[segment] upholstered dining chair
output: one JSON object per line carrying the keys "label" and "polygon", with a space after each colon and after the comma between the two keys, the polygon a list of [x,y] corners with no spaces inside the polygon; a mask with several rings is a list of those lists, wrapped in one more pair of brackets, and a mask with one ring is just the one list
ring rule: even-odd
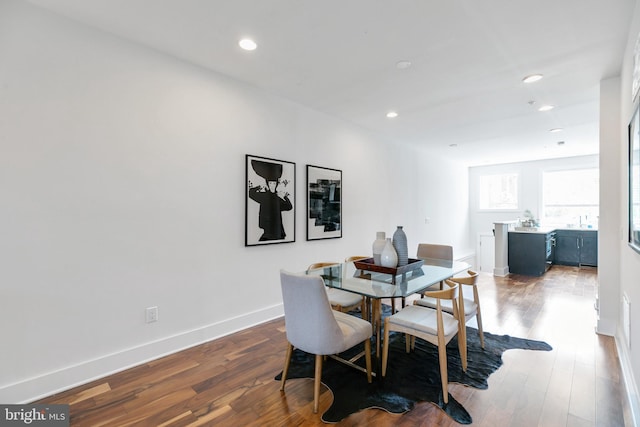
{"label": "upholstered dining chair", "polygon": [[417,257],[422,259],[425,258],[445,260],[453,260],[453,247],[448,245],[447,245],[420,243],[417,250]]}
{"label": "upholstered dining chair", "polygon": [[[335,288],[328,288],[326,290],[331,306],[335,310],[346,313],[356,308],[360,307],[363,318],[365,319],[366,310],[364,297],[360,295],[350,292]],[[335,262],[321,262],[312,264],[307,268],[307,272],[317,269],[339,265]]]}
{"label": "upholstered dining chair", "polygon": [[[331,309],[322,278],[318,276],[293,274],[281,270],[280,274],[285,318],[286,337],[288,342],[280,390],[284,391],[285,384],[292,354],[294,347],[311,354],[315,354],[314,399],[314,414],[318,409],[323,360],[324,356],[339,354],[359,344],[364,342],[367,380],[371,384],[371,341],[372,329],[370,323],[357,317]],[[309,301],[315,302],[310,305]]]}
{"label": "upholstered dining chair", "polygon": [[[435,244],[419,243],[417,250],[417,258],[422,259],[433,259],[449,261],[453,261],[453,247],[448,245]],[[443,289],[444,282],[442,280],[440,283],[440,289]]]}
{"label": "upholstered dining chair", "polygon": [[[465,324],[474,317],[476,317],[478,332],[482,348],[484,348],[484,339],[481,313],[479,295],[477,287],[477,283],[478,273],[472,270],[467,270],[467,276],[453,277],[450,280],[459,284],[459,307],[460,319],[465,318]],[[422,299],[415,301],[415,304],[426,307],[432,308],[436,307],[437,301],[433,298],[425,297]],[[450,301],[441,301],[442,310],[453,315],[453,308]],[[466,343],[466,328],[461,328],[461,332],[464,336]],[[474,295],[465,297],[470,291]]]}
{"label": "upholstered dining chair", "polygon": [[427,292],[428,296],[436,299],[437,303],[435,310],[415,305],[411,305],[386,318],[384,322],[384,338],[382,360],[382,377],[386,376],[389,348],[389,337],[391,330],[406,334],[406,352],[415,348],[415,338],[421,338],[438,347],[440,371],[444,402],[448,404],[448,379],[446,345],[457,333],[460,353],[463,368],[466,372],[467,363],[466,352],[466,343],[459,334],[460,324],[457,311],[454,315],[442,311],[441,301],[450,301],[453,307],[457,307],[458,284],[449,280],[445,280],[445,289]]}

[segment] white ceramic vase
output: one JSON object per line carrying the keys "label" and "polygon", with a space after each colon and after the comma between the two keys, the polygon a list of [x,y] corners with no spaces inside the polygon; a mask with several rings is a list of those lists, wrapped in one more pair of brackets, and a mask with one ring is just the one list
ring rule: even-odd
{"label": "white ceramic vase", "polygon": [[372,243],[372,248],[374,263],[376,265],[380,265],[382,252],[386,244],[385,232],[376,232],[376,240]]}
{"label": "white ceramic vase", "polygon": [[381,254],[381,260],[380,264],[384,267],[396,267],[398,262],[398,258],[395,250],[392,243],[391,238],[387,238],[386,241],[385,246]]}

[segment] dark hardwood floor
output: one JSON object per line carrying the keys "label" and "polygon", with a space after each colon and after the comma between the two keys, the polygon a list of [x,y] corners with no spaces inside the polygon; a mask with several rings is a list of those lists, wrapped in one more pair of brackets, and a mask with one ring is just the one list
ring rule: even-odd
{"label": "dark hardwood floor", "polygon": [[[614,339],[595,334],[594,294],[597,269],[555,266],[540,278],[513,275],[503,279],[481,272],[479,289],[485,331],[547,341],[553,348],[552,352],[509,350],[504,355],[504,365],[490,377],[488,390],[479,390],[455,384],[450,385],[450,393],[472,414],[474,426],[624,426],[623,387]],[[306,426],[323,425],[318,414],[313,414],[313,380],[289,379],[285,395],[278,390],[280,385],[274,378],[282,369],[285,350],[284,320],[280,319],[157,360],[45,399],[38,402],[70,404],[72,426],[194,426],[205,425],[228,426]],[[421,403],[408,413],[400,415],[374,409],[361,411],[336,424],[340,426],[458,426],[446,415],[431,403]],[[324,386],[320,402],[320,414],[328,407],[333,397]]]}

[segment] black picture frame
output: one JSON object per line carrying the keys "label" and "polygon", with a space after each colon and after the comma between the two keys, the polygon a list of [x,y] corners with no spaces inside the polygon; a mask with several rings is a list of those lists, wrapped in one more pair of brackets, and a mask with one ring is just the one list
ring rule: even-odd
{"label": "black picture frame", "polygon": [[295,216],[296,204],[295,200],[296,170],[296,165],[292,162],[247,154],[245,160],[245,184],[246,188],[245,207],[245,246],[253,246],[295,242]]}
{"label": "black picture frame", "polygon": [[340,170],[311,165],[307,165],[307,214],[306,218],[307,226],[307,241],[313,240],[342,238],[342,171]]}
{"label": "black picture frame", "polygon": [[637,103],[629,126],[628,166],[629,182],[628,204],[629,210],[628,214],[629,218],[629,233],[628,240],[629,246],[640,254],[640,107]]}

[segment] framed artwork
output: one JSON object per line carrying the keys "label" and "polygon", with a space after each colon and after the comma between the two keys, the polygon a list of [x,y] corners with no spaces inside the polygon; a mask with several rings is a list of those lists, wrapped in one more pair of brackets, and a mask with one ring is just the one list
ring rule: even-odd
{"label": "framed artwork", "polygon": [[339,170],[320,167],[311,165],[307,165],[307,240],[312,240],[338,238],[342,237],[341,191],[342,183],[342,172]]}
{"label": "framed artwork", "polygon": [[251,246],[295,242],[295,163],[250,155],[246,155],[246,181],[245,230],[245,246]]}
{"label": "framed artwork", "polygon": [[629,192],[628,196],[629,202],[629,244],[636,252],[640,253],[640,112],[639,107],[637,104],[629,126],[629,145],[628,152]]}

